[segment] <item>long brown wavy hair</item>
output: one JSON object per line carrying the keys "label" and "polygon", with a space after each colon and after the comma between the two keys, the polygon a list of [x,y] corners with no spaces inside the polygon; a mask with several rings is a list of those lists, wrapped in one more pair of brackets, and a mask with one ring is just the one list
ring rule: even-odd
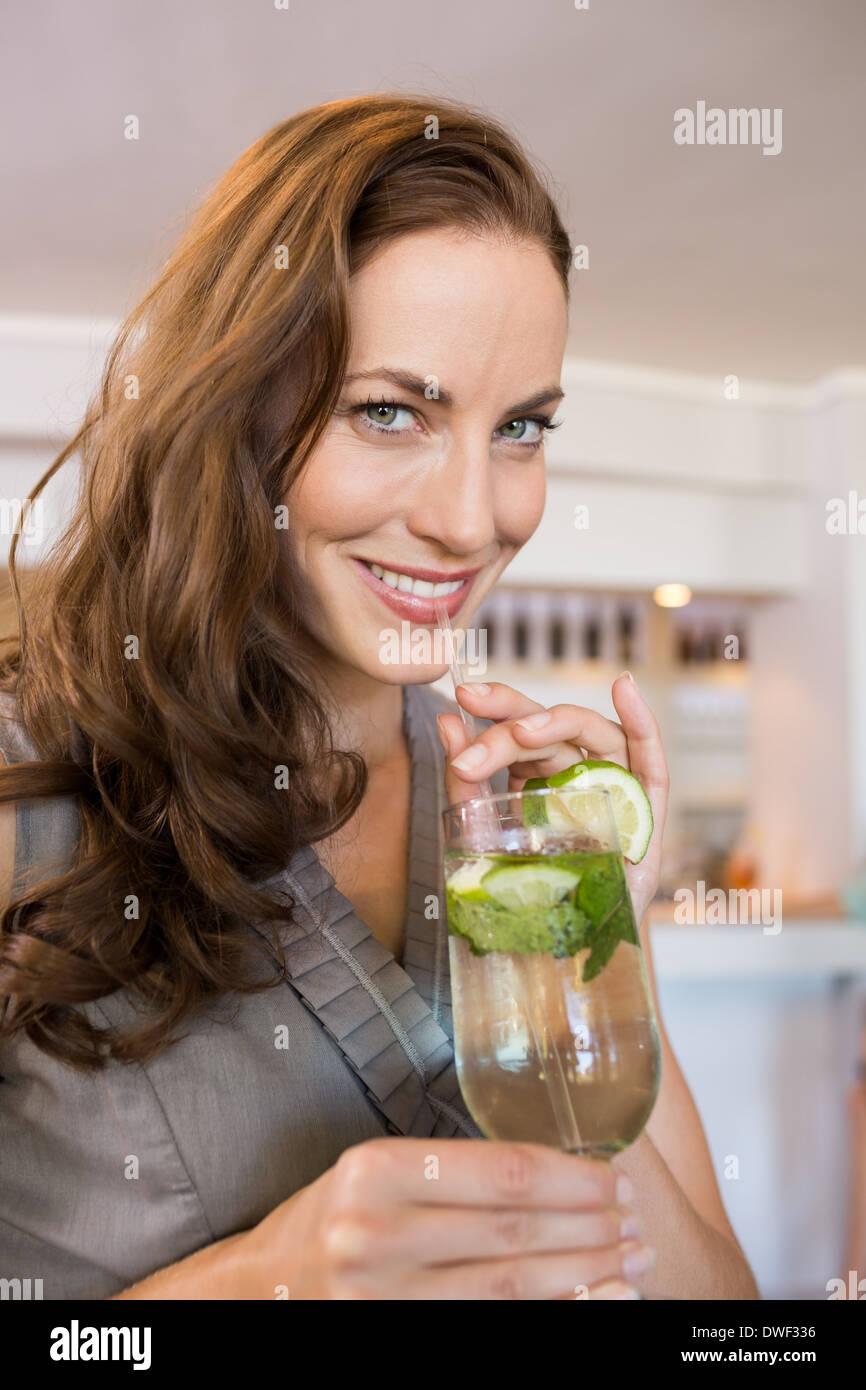
{"label": "long brown wavy hair", "polygon": [[[198,207],[153,287],[121,326],[81,426],[30,495],[34,500],[67,459],[79,455],[82,485],[71,522],[23,593],[15,571],[15,535],[9,561],[21,639],[0,655],[0,688],[10,694],[41,759],[0,768],[0,802],[74,793],[81,813],[76,863],[60,876],[25,886],[0,917],[0,1038],[24,1030],[36,1047],[78,1068],[151,1059],[166,1047],[195,1008],[225,992],[259,990],[286,977],[277,924],[292,913],[260,886],[285,868],[300,845],[326,837],[351,818],[365,792],[367,769],[358,751],[337,749],[298,634],[300,619],[285,572],[280,508],[338,402],[348,354],[347,281],[385,242],[412,231],[453,226],[478,234],[533,241],[547,249],[568,292],[571,246],[544,180],[506,130],[483,112],[437,98],[373,95],[319,105],[275,126],[243,153]],[[121,1034],[94,1027],[79,1006],[122,988],[144,1005],[141,1026]],[[253,920],[263,929],[280,971],[253,982],[244,970]],[[290,384],[295,405],[279,429],[267,424],[269,406]],[[138,899],[137,916],[126,914],[130,895]]]}

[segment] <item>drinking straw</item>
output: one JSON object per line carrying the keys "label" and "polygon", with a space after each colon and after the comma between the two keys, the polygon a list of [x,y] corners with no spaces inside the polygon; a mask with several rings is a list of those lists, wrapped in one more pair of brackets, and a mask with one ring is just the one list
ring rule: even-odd
{"label": "drinking straw", "polygon": [[578,1152],[583,1147],[572,1103],[562,1058],[556,1036],[550,1027],[545,1007],[545,985],[543,977],[543,963],[547,958],[531,953],[519,955],[515,960],[516,972],[523,988],[524,1015],[530,1028],[544,1083],[549,1095],[562,1148],[567,1152]]}
{"label": "drinking straw", "polygon": [[[479,730],[476,720],[460,704],[456,697],[457,685],[467,684],[462,664],[458,657],[453,628],[447,608],[440,597],[434,600],[434,607],[440,627],[448,634],[449,656],[449,666],[455,697],[464,726],[472,741],[478,736]],[[481,830],[490,839],[489,848],[495,848],[498,840],[500,828],[496,802],[485,802],[479,807],[473,807],[468,817],[473,829]],[[490,781],[485,779],[478,783],[472,797],[492,797],[494,793]],[[467,834],[471,827],[467,824]]]}
{"label": "drinking straw", "polygon": [[[457,686],[467,684],[463,667],[459,659],[454,638],[454,631],[447,608],[442,599],[438,598],[434,600],[434,606],[440,627],[448,633],[449,657],[449,666],[455,697],[464,726],[473,741],[479,732],[476,720],[458,701],[456,695]],[[483,780],[477,784],[476,796],[492,796],[493,792],[489,780]]]}
{"label": "drinking straw", "polygon": [[[523,999],[515,1001],[521,1009],[530,1029],[543,1081],[549,1094],[562,1148],[568,1152],[579,1151],[582,1145],[563,1064],[554,1034],[550,1028],[544,1008],[545,990],[540,974],[541,961],[534,955],[523,956],[518,953],[512,978],[519,980]],[[457,685],[466,684],[464,671],[457,654],[453,628],[445,603],[437,597],[434,601],[434,609],[441,628],[449,634],[449,667],[456,700]],[[488,835],[499,836],[499,822],[495,804],[485,803],[480,808]],[[457,701],[461,717],[470,738],[474,740],[478,734],[477,722]],[[493,795],[490,781],[484,780],[477,784],[477,796],[487,797]],[[553,1062],[553,1067],[547,1066],[548,1056]],[[497,842],[491,839],[491,848]]]}

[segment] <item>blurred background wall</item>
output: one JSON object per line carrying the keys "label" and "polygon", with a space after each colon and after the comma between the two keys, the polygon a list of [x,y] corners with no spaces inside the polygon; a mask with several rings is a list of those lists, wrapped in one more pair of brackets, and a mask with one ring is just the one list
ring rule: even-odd
{"label": "blurred background wall", "polygon": [[[0,529],[11,537],[22,500],[74,429],[117,324],[146,289],[190,207],[246,146],[277,121],[313,103],[371,90],[406,90],[479,102],[512,128],[551,175],[576,252],[562,427],[549,443],[549,501],[541,526],[475,620],[488,672],[549,703],[566,699],[612,713],[610,681],[629,667],[661,721],[674,781],[662,887],[653,911],[654,951],[667,1027],[702,1114],[724,1198],[765,1296],[820,1298],[843,1270],[852,1157],[845,1102],[858,1056],[866,963],[866,759],[866,275],[863,268],[866,11],[859,0],[763,0],[763,4],[622,0],[405,4],[182,2],[124,9],[100,0],[76,9],[52,1],[4,20],[0,342]],[[677,924],[674,894],[696,886],[781,893],[781,930],[757,922]],[[677,113],[699,105],[773,112],[778,145],[676,143]],[[77,476],[68,464],[23,525],[18,562],[35,564],[67,515]]]}

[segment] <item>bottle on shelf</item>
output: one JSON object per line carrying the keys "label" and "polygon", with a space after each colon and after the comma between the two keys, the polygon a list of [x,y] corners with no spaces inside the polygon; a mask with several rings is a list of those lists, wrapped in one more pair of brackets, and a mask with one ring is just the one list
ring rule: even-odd
{"label": "bottle on shelf", "polygon": [[526,613],[522,608],[518,608],[515,612],[512,625],[513,655],[516,660],[523,661],[527,659],[529,648],[529,628]]}
{"label": "bottle on shelf", "polygon": [[557,601],[553,606],[550,618],[549,631],[549,650],[551,659],[557,661],[566,658],[566,616],[564,610],[565,605],[561,601]]}
{"label": "bottle on shelf", "polygon": [[601,625],[598,613],[591,609],[587,616],[584,628],[584,654],[587,659],[596,660],[600,657],[601,649]]}

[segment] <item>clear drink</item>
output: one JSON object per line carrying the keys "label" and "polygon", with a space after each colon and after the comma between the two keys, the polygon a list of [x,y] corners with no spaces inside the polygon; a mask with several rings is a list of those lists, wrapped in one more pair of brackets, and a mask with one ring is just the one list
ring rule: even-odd
{"label": "clear drink", "polygon": [[477,1124],[489,1139],[536,1141],[593,1157],[610,1157],[635,1140],[650,1117],[660,1082],[660,1047],[653,1006],[608,794],[597,789],[568,799],[574,823],[568,830],[545,823],[544,790],[476,800],[447,810],[445,869],[456,1061],[462,1095]]}

